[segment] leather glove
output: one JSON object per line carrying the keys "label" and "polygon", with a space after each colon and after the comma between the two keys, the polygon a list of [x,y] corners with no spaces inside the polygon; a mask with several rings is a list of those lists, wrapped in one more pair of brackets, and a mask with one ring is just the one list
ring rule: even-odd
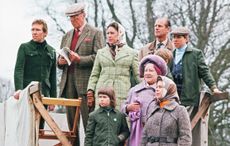
{"label": "leather glove", "polygon": [[88,90],[87,93],[87,104],[90,109],[92,107],[95,106],[95,102],[94,91],[92,90]]}

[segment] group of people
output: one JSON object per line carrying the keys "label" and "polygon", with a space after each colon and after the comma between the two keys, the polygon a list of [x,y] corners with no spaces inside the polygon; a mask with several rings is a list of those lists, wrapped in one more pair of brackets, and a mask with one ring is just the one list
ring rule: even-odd
{"label": "group of people", "polygon": [[[60,55],[56,57],[55,49],[48,44],[45,39],[48,33],[47,25],[45,21],[40,19],[33,21],[31,30],[32,34],[32,40],[26,43],[21,44],[19,48],[15,67],[14,76],[15,87],[16,91],[15,98],[18,98],[17,94],[32,81],[39,81],[41,84],[41,91],[44,96],[49,97],[57,97],[56,90],[57,86],[56,79],[56,67],[62,70],[62,74],[60,84],[59,96],[67,98],[82,98],[81,112],[85,133],[85,146],[99,146],[108,145],[115,146],[122,145],[131,146],[170,145],[194,145],[199,146],[199,134],[192,133],[190,121],[196,113],[199,107],[201,78],[213,93],[219,91],[206,63],[202,51],[188,46],[189,38],[189,30],[184,27],[178,27],[171,31],[171,26],[170,21],[166,18],[158,18],[155,23],[154,28],[155,40],[142,48],[138,52],[128,46],[126,42],[126,35],[124,27],[117,22],[113,22],[108,25],[106,29],[106,45],[105,45],[102,31],[88,24],[86,20],[85,3],[76,3],[67,8],[65,14],[69,17],[73,28],[64,35],[61,42],[61,48],[67,47],[70,49],[69,56],[71,62],[70,66],[64,57]],[[68,125],[72,129],[75,113],[75,108],[67,108],[66,110]],[[73,145],[80,146],[79,134]],[[40,128],[44,128],[44,122],[41,122]],[[132,79],[137,84],[132,87]],[[168,38],[171,33],[172,41]],[[48,106],[52,110],[55,106]]]}

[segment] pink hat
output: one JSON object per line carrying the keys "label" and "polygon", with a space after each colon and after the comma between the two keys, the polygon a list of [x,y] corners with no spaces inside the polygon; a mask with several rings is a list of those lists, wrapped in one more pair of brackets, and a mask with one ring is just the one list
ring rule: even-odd
{"label": "pink hat", "polygon": [[153,54],[149,55],[148,55],[141,59],[143,60],[140,61],[139,68],[139,74],[142,79],[144,76],[144,72],[145,64],[147,63],[151,63],[153,64],[156,71],[158,75],[162,75],[165,76],[167,72],[167,66],[165,60],[161,58],[161,57],[157,55],[151,55]]}

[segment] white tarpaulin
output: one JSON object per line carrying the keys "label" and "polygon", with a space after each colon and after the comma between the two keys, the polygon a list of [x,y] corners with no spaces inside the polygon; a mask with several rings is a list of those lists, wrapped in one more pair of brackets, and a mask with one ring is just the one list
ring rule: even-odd
{"label": "white tarpaulin", "polygon": [[28,87],[23,90],[20,94],[19,100],[14,99],[14,97],[11,97],[7,99],[7,100],[0,104],[0,146],[36,146],[38,141],[38,135],[35,129],[35,110],[29,95],[29,87],[31,84]]}

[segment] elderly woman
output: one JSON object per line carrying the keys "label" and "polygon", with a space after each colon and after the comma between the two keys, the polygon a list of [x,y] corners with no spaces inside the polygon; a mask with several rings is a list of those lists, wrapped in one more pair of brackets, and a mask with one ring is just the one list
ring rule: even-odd
{"label": "elderly woman", "polygon": [[160,146],[158,145],[165,146],[189,146],[192,144],[191,127],[190,123],[189,116],[184,106],[178,105],[179,99],[177,92],[176,84],[170,79],[162,76],[158,76],[156,86],[155,100],[151,103],[147,112],[147,120],[143,132],[142,138],[142,142],[141,146]]}
{"label": "elderly woman", "polygon": [[160,57],[156,55],[148,55],[143,58],[140,63],[139,67],[140,77],[145,79],[142,82],[130,89],[127,99],[122,107],[122,112],[129,116],[131,129],[130,127],[130,136],[128,144],[130,146],[139,146],[141,141],[141,135],[144,124],[145,126],[146,116],[146,111],[150,102],[154,99],[155,95],[155,85],[157,78],[158,75],[165,75],[167,71],[166,62]]}
{"label": "elderly woman", "polygon": [[[136,51],[131,48],[126,44],[125,37],[125,31],[123,27],[117,22],[112,22],[114,23],[109,24],[106,31],[107,35],[107,45],[105,48],[98,50],[91,75],[89,79],[87,96],[88,98],[88,106],[92,106],[92,94],[97,95],[97,92],[100,87],[106,87],[108,86],[113,87],[116,95],[116,101],[117,105],[116,108],[120,110],[121,104],[126,98],[128,92],[131,86],[131,80],[130,82],[131,74],[131,70],[135,80],[138,84],[140,82],[138,70],[138,55]],[[95,104],[97,109],[99,104]]]}

